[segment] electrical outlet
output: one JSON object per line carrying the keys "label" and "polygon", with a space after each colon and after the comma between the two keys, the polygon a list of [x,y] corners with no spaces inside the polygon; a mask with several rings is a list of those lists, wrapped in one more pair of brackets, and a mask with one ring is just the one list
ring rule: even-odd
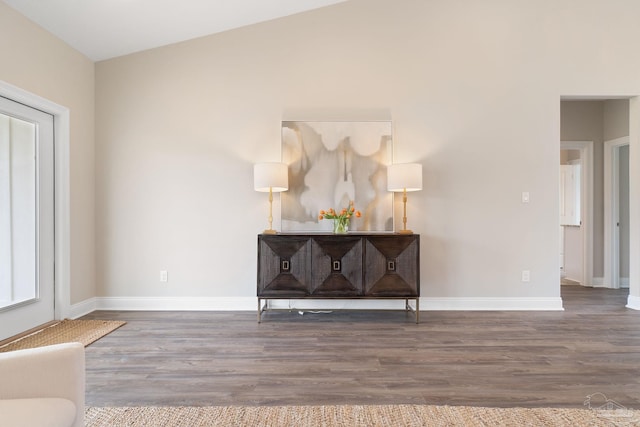
{"label": "electrical outlet", "polygon": [[530,282],[530,271],[528,270],[523,270],[522,273],[521,278],[522,282]]}
{"label": "electrical outlet", "polygon": [[168,272],[166,270],[162,270],[161,272],[160,270],[160,282],[167,282],[168,280]]}

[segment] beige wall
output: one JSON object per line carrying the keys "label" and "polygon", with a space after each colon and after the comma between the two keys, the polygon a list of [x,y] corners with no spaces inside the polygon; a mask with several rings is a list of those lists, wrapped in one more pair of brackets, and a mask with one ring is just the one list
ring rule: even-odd
{"label": "beige wall", "polygon": [[[281,119],[393,119],[396,162],[416,161],[424,164],[424,190],[409,197],[409,226],[422,235],[422,295],[428,297],[555,297],[559,295],[558,163],[561,95],[640,93],[640,57],[633,54],[640,30],[635,22],[640,6],[636,1],[541,1],[353,0],[336,6],[96,64],[96,174],[98,289],[99,296],[255,296],[256,236],[266,225],[266,196],[252,190],[252,163],[279,159]],[[169,283],[160,284],[157,275],[161,269],[169,270]],[[522,269],[531,270],[531,283],[521,284],[520,278]],[[530,191],[531,203],[521,204],[522,191]]]}
{"label": "beige wall", "polygon": [[617,100],[610,100],[604,101],[603,112],[603,140],[607,141],[627,136],[629,135],[629,103],[628,99],[621,99]]}
{"label": "beige wall", "polygon": [[[608,2],[597,0],[487,1],[352,0],[344,4],[96,64],[94,104],[94,64],[0,2],[0,79],[71,109],[71,303],[95,296],[253,296],[255,291],[255,235],[265,227],[267,205],[264,195],[252,191],[252,163],[279,159],[279,122],[283,119],[393,119],[396,161],[419,161],[425,166],[424,190],[410,195],[410,227],[422,235],[422,295],[429,297],[553,297],[558,295],[557,175],[548,172],[558,169],[559,98],[564,95],[636,95],[640,93],[640,58],[633,54],[640,31],[635,22],[640,6],[635,0]],[[609,121],[600,134],[607,139],[619,134],[620,125]],[[603,105],[603,114],[616,114],[622,104]],[[520,271],[531,270],[531,284],[520,284]],[[158,283],[159,269],[169,270],[169,283]],[[530,191],[531,204],[520,203],[520,192]],[[97,111],[94,154],[94,105]]]}
{"label": "beige wall", "polygon": [[94,189],[95,176],[94,165],[94,63],[16,12],[0,1],[0,79],[15,86],[70,109],[70,170],[71,272],[71,303],[76,303],[95,296],[95,252]]}
{"label": "beige wall", "polygon": [[564,150],[560,150],[560,163],[561,165],[565,165],[570,164],[571,161],[578,160],[580,159],[580,150],[572,149],[566,149]]}

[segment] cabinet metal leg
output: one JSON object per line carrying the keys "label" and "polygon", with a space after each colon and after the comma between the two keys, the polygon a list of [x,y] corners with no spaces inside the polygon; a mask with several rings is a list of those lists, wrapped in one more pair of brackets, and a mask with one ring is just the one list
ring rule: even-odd
{"label": "cabinet metal leg", "polygon": [[405,299],[405,305],[406,311],[412,311],[414,314],[416,318],[416,324],[420,323],[419,322],[419,298],[415,298],[415,310],[409,303],[409,299]]}

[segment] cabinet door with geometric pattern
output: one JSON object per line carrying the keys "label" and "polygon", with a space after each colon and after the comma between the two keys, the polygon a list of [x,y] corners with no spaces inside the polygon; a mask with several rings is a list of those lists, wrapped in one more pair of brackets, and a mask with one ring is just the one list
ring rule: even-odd
{"label": "cabinet door with geometric pattern", "polygon": [[312,261],[311,295],[317,297],[354,297],[363,295],[362,264],[362,238],[355,236],[339,236],[313,236],[311,249]]}
{"label": "cabinet door with geometric pattern", "polygon": [[310,259],[311,239],[307,236],[296,236],[258,235],[258,242],[257,296],[270,297],[284,296],[282,298],[301,297],[308,296],[310,292],[310,276],[311,272]]}
{"label": "cabinet door with geometric pattern", "polygon": [[365,238],[365,264],[364,268],[365,296],[380,297],[403,297],[420,295],[419,274],[419,235],[390,235],[388,236],[371,236]]}

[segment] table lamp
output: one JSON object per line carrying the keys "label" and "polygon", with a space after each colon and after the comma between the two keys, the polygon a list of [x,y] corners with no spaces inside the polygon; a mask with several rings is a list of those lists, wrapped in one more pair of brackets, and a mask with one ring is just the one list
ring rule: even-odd
{"label": "table lamp", "polygon": [[286,164],[282,163],[273,163],[259,163],[254,165],[254,190],[261,192],[269,192],[269,215],[268,219],[269,223],[269,228],[263,231],[263,234],[276,234],[276,231],[272,229],[272,220],[273,222],[272,212],[273,192],[280,192],[288,190],[288,168]]}
{"label": "table lamp", "polygon": [[403,229],[397,232],[401,234],[413,234],[413,232],[406,227],[407,223],[406,207],[407,197],[407,192],[412,191],[417,191],[422,190],[422,165],[417,163],[407,163],[403,164],[393,164],[388,166],[387,171],[387,187],[390,192],[403,192]]}

